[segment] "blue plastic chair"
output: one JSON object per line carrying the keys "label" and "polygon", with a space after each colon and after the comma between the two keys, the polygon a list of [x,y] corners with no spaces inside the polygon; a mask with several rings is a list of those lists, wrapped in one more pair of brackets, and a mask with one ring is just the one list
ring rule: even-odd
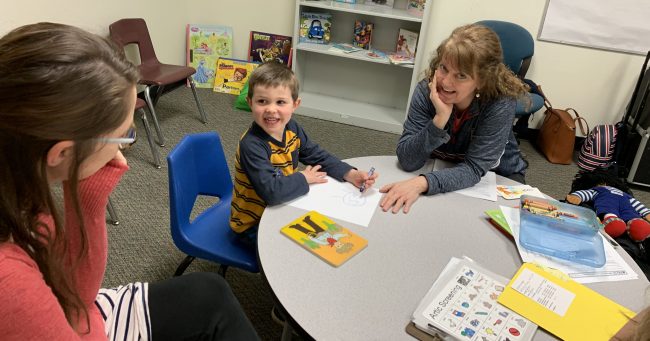
{"label": "blue plastic chair", "polygon": [[[259,272],[258,264],[255,250],[237,240],[229,226],[229,219],[233,185],[219,136],[215,131],[197,134],[186,135],[167,157],[169,172],[170,217],[171,232],[174,243],[180,250],[188,255],[176,270],[175,276],[181,275],[196,257],[220,263],[219,273],[223,276],[230,265],[254,273]],[[196,200],[199,195],[218,197],[218,202],[199,214],[191,223],[190,216]]]}
{"label": "blue plastic chair", "polygon": [[535,93],[536,89],[535,83],[524,78],[530,65],[534,51],[534,40],[530,33],[524,28],[514,23],[494,20],[486,20],[477,22],[493,30],[499,37],[504,57],[504,64],[517,75],[531,86],[531,92],[527,93],[530,101],[530,108],[527,100],[518,100],[515,115],[519,118],[536,112],[542,108],[544,103],[543,97]]}

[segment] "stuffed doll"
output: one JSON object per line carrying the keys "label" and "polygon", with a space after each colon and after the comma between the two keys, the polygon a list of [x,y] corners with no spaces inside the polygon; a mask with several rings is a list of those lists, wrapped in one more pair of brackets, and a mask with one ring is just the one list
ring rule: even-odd
{"label": "stuffed doll", "polygon": [[618,237],[627,232],[633,241],[642,242],[650,236],[650,210],[640,202],[633,197],[631,192],[623,181],[606,171],[598,169],[590,172],[580,172],[576,175],[572,185],[571,193],[566,197],[566,201],[572,204],[591,203],[602,223],[607,234],[614,238]]}

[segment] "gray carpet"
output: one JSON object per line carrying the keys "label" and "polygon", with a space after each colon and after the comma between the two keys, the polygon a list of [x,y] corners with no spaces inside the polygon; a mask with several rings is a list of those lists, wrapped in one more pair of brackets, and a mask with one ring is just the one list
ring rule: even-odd
{"label": "gray carpet", "polygon": [[[138,126],[139,141],[125,153],[131,167],[112,196],[121,223],[116,226],[109,225],[109,257],[104,286],[109,287],[136,281],[155,281],[171,277],[184,255],[174,247],[169,231],[168,185],[166,163],[164,159],[162,169],[154,169],[144,130]],[[208,125],[202,124],[190,90],[182,88],[162,96],[157,106],[157,113],[166,138],[166,147],[160,149],[163,158],[185,134],[215,130],[219,133],[229,162],[233,161],[238,139],[252,121],[250,113],[231,109],[236,96],[214,93],[206,89],[199,89],[199,95],[208,116]],[[397,135],[295,115],[296,119],[314,140],[330,152],[342,159],[370,155],[394,155]],[[262,281],[259,274],[252,274],[232,268],[227,271],[227,280],[262,339],[267,340],[279,340],[282,328],[271,320],[270,314],[272,303],[270,290]],[[564,166],[550,164],[526,141],[522,141],[521,147],[530,164],[526,182],[555,198],[562,198],[566,195],[573,177],[577,170],[575,165]],[[209,262],[196,260],[187,271],[217,271],[217,266]],[[634,188],[637,199],[650,205],[650,192],[645,188]],[[208,206],[209,200],[200,200],[197,204],[197,211]]]}

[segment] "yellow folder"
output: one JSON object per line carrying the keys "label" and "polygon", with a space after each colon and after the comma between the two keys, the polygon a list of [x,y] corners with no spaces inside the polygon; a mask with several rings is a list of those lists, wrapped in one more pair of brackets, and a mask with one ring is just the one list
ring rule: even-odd
{"label": "yellow folder", "polygon": [[512,279],[498,299],[499,303],[509,308],[560,338],[566,340],[608,340],[617,333],[620,328],[635,316],[634,312],[616,303],[583,285],[572,280],[566,276],[562,278],[545,270],[539,266],[531,263],[524,263]]}

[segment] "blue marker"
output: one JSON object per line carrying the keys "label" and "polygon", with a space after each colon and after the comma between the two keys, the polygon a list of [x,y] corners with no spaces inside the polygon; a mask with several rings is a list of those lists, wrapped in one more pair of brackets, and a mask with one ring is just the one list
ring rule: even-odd
{"label": "blue marker", "polygon": [[[375,168],[373,167],[371,167],[368,173],[368,178],[370,178],[373,174],[375,170]],[[362,183],[359,189],[360,189],[360,192],[364,192],[366,188],[366,186],[365,182],[363,183]]]}

